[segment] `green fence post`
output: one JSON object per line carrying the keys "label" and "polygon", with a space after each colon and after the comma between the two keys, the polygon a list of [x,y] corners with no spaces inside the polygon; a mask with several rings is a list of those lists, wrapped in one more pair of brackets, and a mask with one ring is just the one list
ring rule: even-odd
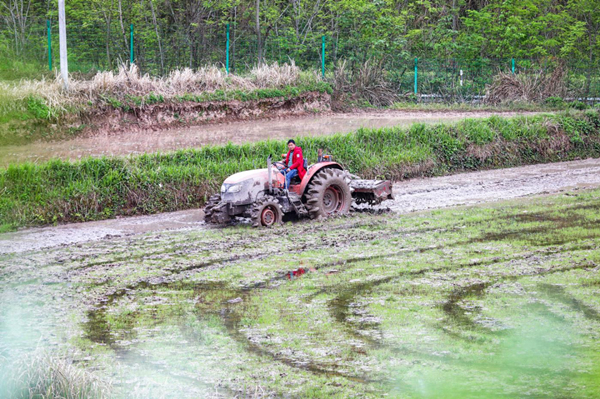
{"label": "green fence post", "polygon": [[227,24],[226,27],[226,70],[227,76],[229,73],[229,61],[230,41],[230,24]]}
{"label": "green fence post", "polygon": [[134,64],[135,57],[134,56],[134,25],[132,24],[130,24],[130,64]]}
{"label": "green fence post", "polygon": [[325,75],[325,49],[326,39],[324,34],[322,37],[322,63],[321,61],[322,76],[324,79]]}
{"label": "green fence post", "polygon": [[414,80],[414,94],[417,95],[418,91],[418,58],[415,58],[415,64],[414,69],[415,67]]}
{"label": "green fence post", "polygon": [[516,73],[515,72],[515,60],[516,59],[512,58],[512,74]]}
{"label": "green fence post", "polygon": [[50,20],[47,20],[47,27],[48,47],[48,60],[49,70],[52,71],[52,58],[51,39],[51,24]]}

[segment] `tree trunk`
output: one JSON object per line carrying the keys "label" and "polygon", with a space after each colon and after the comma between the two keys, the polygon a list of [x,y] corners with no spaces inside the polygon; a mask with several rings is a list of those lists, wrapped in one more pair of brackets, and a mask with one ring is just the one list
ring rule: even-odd
{"label": "tree trunk", "polygon": [[165,74],[164,73],[164,57],[161,42],[160,36],[159,34],[157,21],[155,11],[153,5],[153,0],[149,0],[149,1],[151,8],[152,15],[155,31],[157,38],[159,50],[161,71],[161,75]]}
{"label": "tree trunk", "polygon": [[112,68],[111,62],[110,49],[110,44],[111,40],[110,35],[110,31],[111,19],[109,15],[108,18],[105,12],[105,20],[107,25],[106,28],[106,44],[107,64],[107,68],[110,69]]}
{"label": "tree trunk", "polygon": [[257,43],[257,59],[258,65],[262,65],[263,60],[261,35],[260,26],[260,17],[259,19],[260,11],[260,0],[256,0],[256,17],[255,21],[256,25]]}
{"label": "tree trunk", "polygon": [[126,50],[127,49],[129,48],[128,44],[127,37],[124,27],[122,12],[122,4],[121,0],[118,0],[118,7],[120,24],[123,38],[124,42],[123,41]]}

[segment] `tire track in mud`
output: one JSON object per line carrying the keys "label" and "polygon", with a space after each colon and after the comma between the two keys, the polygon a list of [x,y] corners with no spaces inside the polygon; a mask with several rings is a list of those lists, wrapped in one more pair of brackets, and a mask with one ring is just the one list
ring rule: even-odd
{"label": "tire track in mud", "polygon": [[555,301],[563,304],[575,312],[583,315],[586,319],[597,322],[600,322],[600,312],[588,305],[577,299],[572,295],[568,294],[563,286],[548,284],[538,284],[538,288]]}
{"label": "tire track in mud", "polygon": [[[237,254],[229,257],[221,257],[179,268],[172,267],[164,270],[171,272],[166,276],[159,276],[146,280],[141,280],[133,284],[107,292],[92,309],[88,310],[88,322],[83,326],[87,333],[86,337],[93,342],[105,344],[124,356],[130,349],[120,347],[111,335],[111,329],[106,322],[105,317],[108,310],[118,299],[126,295],[133,295],[133,291],[141,289],[167,287],[177,283],[179,277],[186,278],[180,274],[190,271],[204,269],[210,266],[223,267],[241,261],[246,262],[259,260],[272,255],[263,253],[259,247],[252,253]],[[371,381],[363,377],[341,372],[335,370],[338,366],[334,364],[299,363],[297,359],[282,357],[249,340],[241,330],[239,322],[241,318],[224,299],[223,303],[226,307],[227,312],[216,312],[226,327],[229,336],[237,342],[245,346],[250,352],[260,355],[269,357],[291,367],[319,374],[342,377],[352,381],[365,384]],[[247,297],[253,290],[267,288],[263,282],[258,284],[233,291],[232,297]],[[90,263],[76,269],[81,273],[85,273],[87,268],[93,268],[99,265],[118,264],[114,259],[109,262],[102,261]],[[333,238],[329,240],[321,240],[318,245],[311,244],[311,248],[318,249],[328,248],[341,241]],[[354,237],[354,242],[367,242],[379,236],[366,234],[361,234]],[[244,244],[239,242],[230,242],[220,246],[219,250],[230,250]],[[207,286],[200,283],[193,283],[185,287],[192,287],[196,289],[216,289],[211,286]],[[132,258],[124,255],[121,262],[130,261]],[[269,242],[271,238],[262,238],[258,243]],[[302,247],[289,253],[303,253]],[[270,282],[285,278],[285,274],[270,281]],[[314,230],[309,226],[305,226],[306,232]],[[155,256],[161,253],[157,250],[149,256]],[[247,243],[257,244],[256,240],[248,240]],[[340,228],[341,233],[346,229]]]}
{"label": "tire track in mud", "polygon": [[[480,281],[455,288],[449,292],[445,301],[437,306],[447,315],[443,322],[432,326],[437,328],[452,338],[462,340],[472,344],[484,344],[490,340],[483,338],[475,339],[450,329],[454,327],[463,328],[498,337],[507,335],[508,331],[502,330],[495,330],[476,322],[460,304],[465,298],[474,297],[481,299],[485,297],[487,289],[505,281],[517,281],[523,277],[541,276],[584,269],[596,269],[597,265],[593,263],[586,263],[570,266],[540,270],[522,274],[511,274],[488,281]],[[351,312],[349,308],[352,303],[356,303],[356,297],[364,296],[378,286],[404,277],[399,275],[381,279],[369,283],[354,285],[352,289],[346,290],[329,302],[330,311],[337,321],[344,326],[351,335],[365,343],[367,349],[363,354],[367,355],[367,350],[384,348],[402,357],[409,356],[431,362],[441,362],[462,368],[478,368],[490,371],[504,371],[503,366],[488,363],[484,360],[478,361],[436,355],[426,351],[404,347],[399,348],[376,339],[362,333],[364,327],[378,329],[376,323],[370,326],[348,320],[348,316]],[[540,284],[553,299],[568,306],[574,311],[583,314],[588,320],[600,321],[600,313],[570,296],[566,295],[562,287]],[[549,367],[535,369],[550,375],[569,378],[576,377],[578,373],[568,370],[554,370]],[[529,366],[516,364],[510,366],[524,374],[533,371]],[[402,274],[415,276],[435,271],[429,269]],[[479,310],[475,307],[468,311],[472,314],[479,314]],[[547,308],[548,304],[537,302],[536,303]],[[459,266],[455,269],[464,270],[464,266]],[[564,323],[568,321],[561,317],[560,321]],[[371,378],[374,382],[384,380]],[[555,318],[556,314],[548,311]],[[591,245],[588,249],[595,249]],[[554,346],[559,345],[553,341]]]}
{"label": "tire track in mud", "polygon": [[[338,294],[334,299],[329,301],[329,311],[341,326],[354,337],[359,339],[366,344],[368,348],[380,347],[384,344],[379,340],[364,334],[366,328],[377,329],[378,323],[351,322],[347,319],[352,312],[349,306],[355,302],[357,296],[362,295],[382,284],[396,280],[406,276],[416,276],[434,272],[440,272],[452,270],[461,270],[487,264],[496,264],[500,261],[507,262],[522,258],[521,254],[503,259],[494,258],[489,260],[458,265],[454,267],[429,268],[412,271],[364,283],[354,285]],[[519,275],[507,275],[493,282],[480,282],[455,289],[449,293],[448,300],[439,306],[447,315],[448,322],[461,327],[471,326],[487,334],[502,335],[504,331],[495,331],[477,323],[466,315],[466,311],[458,305],[459,301],[471,295],[482,297],[489,286],[505,280],[516,280],[525,277],[584,269],[595,268],[596,264],[582,264],[568,267],[536,270],[529,273],[523,273]],[[294,367],[294,361],[289,362],[256,344],[252,344],[254,353],[267,354],[274,359]],[[248,341],[247,337],[236,327],[236,323],[231,323],[232,333],[239,337],[239,342],[243,344]],[[474,342],[470,339],[462,336],[449,330],[441,324],[437,326],[453,338]],[[324,371],[323,367],[312,363],[309,368],[299,367],[317,373],[331,373],[330,369]],[[375,382],[380,380],[364,375],[358,381],[356,376],[353,381]],[[256,289],[264,289],[268,285],[262,284],[257,286],[247,287],[245,291]],[[548,255],[562,252],[557,249],[547,251]],[[326,289],[310,296],[313,298],[327,291]],[[595,249],[593,245],[580,249]],[[356,351],[366,356],[367,351]],[[285,274],[277,279],[286,279]],[[343,378],[348,378],[348,375],[340,374]],[[438,356],[431,359],[441,360]],[[393,351],[398,349],[390,347]],[[528,370],[525,366],[522,370]],[[326,267],[333,267],[331,264]],[[379,336],[383,335],[379,332]]]}
{"label": "tire track in mud", "polygon": [[[356,323],[348,320],[351,313],[350,305],[357,302],[357,297],[366,295],[378,286],[387,283],[407,277],[411,278],[429,273],[435,273],[454,270],[459,271],[478,266],[496,264],[522,259],[522,256],[518,255],[513,257],[508,257],[501,260],[497,258],[486,261],[464,264],[459,264],[454,267],[430,268],[409,271],[380,279],[354,285],[338,294],[335,298],[329,301],[329,310],[333,317],[354,337],[362,340],[369,348],[376,348],[384,345],[381,341],[364,334],[364,327],[377,328],[377,323],[369,326],[362,323]],[[494,331],[474,321],[458,303],[465,298],[471,296],[482,298],[485,294],[485,290],[491,286],[507,280],[516,281],[523,277],[540,276],[583,269],[594,269],[598,267],[595,263],[585,263],[564,267],[540,269],[526,273],[505,275],[492,281],[480,281],[464,286],[460,286],[450,292],[446,300],[438,306],[447,316],[444,321],[457,327],[465,327],[481,331],[487,334],[502,335],[502,331]],[[589,308],[573,299],[561,298],[575,310],[584,313],[586,317],[595,320],[600,320],[600,314],[593,309]],[[437,328],[456,339],[474,341],[448,329],[444,324],[440,323]],[[309,300],[329,291],[324,289],[312,295]],[[596,248],[593,244],[581,250],[592,250]],[[562,251],[550,251],[549,255]]]}

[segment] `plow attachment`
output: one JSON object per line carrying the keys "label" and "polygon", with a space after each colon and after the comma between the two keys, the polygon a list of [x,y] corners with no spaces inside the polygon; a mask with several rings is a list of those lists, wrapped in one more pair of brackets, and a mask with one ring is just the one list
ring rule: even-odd
{"label": "plow attachment", "polygon": [[352,191],[352,196],[357,204],[365,204],[376,205],[388,199],[393,199],[392,184],[390,180],[367,180],[357,179],[355,180],[351,180],[349,185]]}

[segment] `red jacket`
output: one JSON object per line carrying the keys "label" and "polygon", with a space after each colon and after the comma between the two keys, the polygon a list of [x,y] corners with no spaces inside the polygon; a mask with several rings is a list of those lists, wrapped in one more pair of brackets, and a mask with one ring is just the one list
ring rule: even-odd
{"label": "red jacket", "polygon": [[[293,153],[293,162],[289,169],[297,169],[298,171],[299,178],[302,180],[306,172],[304,168],[304,161],[301,147],[296,146]],[[287,168],[289,163],[290,151],[288,151],[285,161],[285,167]]]}

